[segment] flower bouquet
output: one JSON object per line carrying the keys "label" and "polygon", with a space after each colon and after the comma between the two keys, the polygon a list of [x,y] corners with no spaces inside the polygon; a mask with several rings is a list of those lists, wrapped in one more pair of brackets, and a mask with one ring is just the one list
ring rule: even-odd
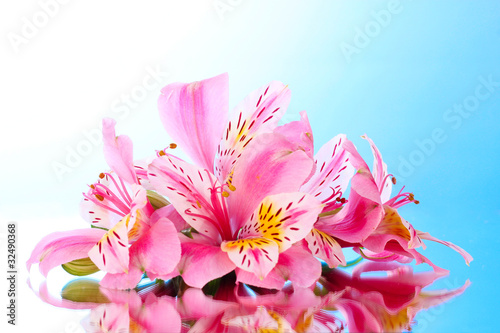
{"label": "flower bouquet", "polygon": [[[82,276],[101,271],[106,273],[100,282],[101,287],[112,289],[134,289],[144,277],[161,282],[180,278],[189,287],[202,288],[210,282],[230,274],[235,276],[235,282],[261,288],[282,290],[289,280],[296,288],[307,288],[315,285],[322,276],[322,266],[332,268],[347,265],[343,250],[350,247],[363,258],[373,262],[425,263],[431,266],[435,274],[444,275],[447,271],[435,265],[419,251],[425,240],[439,242],[459,252],[468,264],[473,258],[461,248],[416,229],[397,210],[405,204],[419,204],[413,194],[402,189],[394,195],[390,193],[397,180],[389,173],[378,149],[368,136],[364,136],[373,153],[374,163],[371,170],[351,141],[341,134],[334,137],[315,152],[313,134],[306,113],[302,111],[300,120],[278,125],[290,102],[290,91],[286,85],[274,81],[252,92],[229,113],[228,108],[228,74],[192,83],[174,83],[162,88],[158,103],[162,123],[173,141],[148,160],[134,160],[130,137],[115,134],[115,120],[103,119],[104,156],[109,166],[83,194],[80,213],[89,223],[89,228],[53,233],[43,238],[34,249],[26,265],[38,264],[45,277],[51,269],[60,265],[70,274]],[[188,162],[174,155],[176,146],[184,151],[193,162]]]}

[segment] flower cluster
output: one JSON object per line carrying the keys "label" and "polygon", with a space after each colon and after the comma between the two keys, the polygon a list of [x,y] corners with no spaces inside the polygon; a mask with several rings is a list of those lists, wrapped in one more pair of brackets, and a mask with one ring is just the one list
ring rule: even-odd
{"label": "flower cluster", "polygon": [[[286,281],[292,281],[296,287],[308,287],[316,283],[321,275],[321,260],[331,268],[346,265],[343,249],[351,248],[370,261],[389,261],[427,263],[440,275],[447,271],[436,266],[416,249],[424,246],[423,240],[435,241],[448,246],[460,253],[468,264],[473,258],[458,246],[437,239],[416,229],[398,213],[398,209],[404,205],[418,202],[412,193],[401,190],[392,197],[392,187],[395,182],[373,141],[364,135],[373,152],[374,164],[371,170],[353,144],[342,134],[335,136],[315,153],[313,135],[306,113],[301,111],[301,119],[282,125],[277,125],[290,102],[290,92],[287,86],[275,81],[252,92],[229,114],[228,109],[228,76],[225,74],[199,82],[171,84],[162,89],[159,101],[160,118],[168,133],[176,142],[157,152],[155,157],[146,161],[134,161],[130,137],[115,134],[115,120],[103,119],[104,156],[111,170],[102,173],[83,195],[81,212],[92,228],[54,233],[43,238],[35,248],[28,262],[28,269],[36,262],[43,274],[60,265],[72,275],[85,275],[100,271],[107,273],[100,282],[103,287],[118,289],[133,289],[146,274],[148,278],[166,280],[181,276],[187,285],[200,288],[209,282],[234,271],[238,282],[263,288],[282,289]],[[192,159],[191,164],[171,153],[178,146]]]}

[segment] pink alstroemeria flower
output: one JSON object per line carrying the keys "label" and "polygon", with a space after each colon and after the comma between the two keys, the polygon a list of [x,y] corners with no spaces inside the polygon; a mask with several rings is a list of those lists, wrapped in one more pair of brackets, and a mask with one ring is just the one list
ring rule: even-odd
{"label": "pink alstroemeria flower", "polygon": [[[365,135],[364,137],[370,144],[374,158],[374,164],[372,173],[365,180],[365,184],[372,184],[375,182],[380,200],[383,204],[384,213],[380,223],[370,236],[361,242],[355,250],[362,254],[366,258],[378,261],[391,261],[396,260],[403,263],[407,263],[415,259],[417,264],[424,262],[432,266],[436,271],[446,271],[436,266],[427,258],[418,252],[415,248],[422,247],[425,249],[425,245],[421,239],[431,240],[445,245],[457,251],[465,260],[468,265],[474,259],[465,250],[451,243],[437,239],[426,233],[417,230],[398,213],[397,209],[411,202],[419,204],[412,193],[404,192],[402,188],[397,195],[391,198],[391,193],[393,182],[395,182],[395,178],[387,172],[387,165],[383,162],[382,157],[378,149],[370,138]],[[368,168],[366,164],[357,151],[355,147],[351,144],[347,148],[353,157],[352,160],[360,168]]]}
{"label": "pink alstroemeria flower", "polygon": [[[314,227],[305,239],[305,245],[313,255],[323,260],[331,267],[347,264],[340,243],[358,243],[366,239],[376,228],[383,214],[381,202],[378,196],[374,195],[376,188],[376,183],[364,180],[370,176],[368,170],[359,170],[355,174],[355,169],[350,160],[350,154],[343,146],[349,142],[344,134],[339,134],[323,145],[314,156],[315,166],[314,172],[305,184],[301,186],[300,191],[311,194],[325,205],[321,214]],[[288,123],[277,128],[275,132],[284,135],[299,148],[305,151],[311,158],[314,151],[314,141],[312,131],[305,111],[302,111],[300,120]],[[342,197],[348,186],[350,180],[351,186],[348,200]]]}
{"label": "pink alstroemeria flower", "polygon": [[89,220],[93,228],[54,233],[42,239],[36,247],[27,263],[29,269],[32,263],[39,263],[41,272],[46,276],[53,267],[73,261],[89,258],[98,269],[107,272],[100,284],[106,287],[124,289],[135,287],[142,277],[143,271],[152,276],[170,273],[176,266],[180,258],[180,243],[175,225],[168,217],[173,211],[161,210],[155,212],[148,200],[146,189],[140,186],[140,182],[135,172],[132,155],[132,143],[127,136],[115,136],[115,120],[103,119],[104,154],[107,161],[113,171],[101,174],[98,181],[90,186],[89,190],[84,196],[81,207],[82,215]]}
{"label": "pink alstroemeria flower", "polygon": [[[182,248],[182,257],[178,267],[178,272],[190,286],[201,287],[209,281],[222,276],[236,268],[239,280],[243,282],[246,273],[266,285],[265,277],[275,268],[281,287],[288,278],[310,284],[321,274],[318,261],[291,264],[296,253],[302,254],[305,250],[291,246],[307,235],[322,209],[320,202],[308,194],[298,192],[299,188],[310,175],[313,167],[312,159],[282,134],[272,133],[289,102],[290,92],[282,83],[273,82],[254,91],[239,104],[228,120],[228,76],[224,74],[213,78],[188,84],[176,83],[163,87],[159,102],[160,115],[165,127],[171,136],[190,156],[198,165],[190,164],[164,151],[149,165],[148,178],[157,192],[167,197],[186,222],[197,231],[191,238],[181,236]],[[311,264],[314,269],[304,270],[306,264]],[[289,269],[276,269],[277,265],[285,266]]]}

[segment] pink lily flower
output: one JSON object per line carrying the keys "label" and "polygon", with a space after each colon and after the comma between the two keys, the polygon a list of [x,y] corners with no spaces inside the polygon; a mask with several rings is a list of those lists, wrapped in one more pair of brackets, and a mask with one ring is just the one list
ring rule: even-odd
{"label": "pink lily flower", "polygon": [[[396,260],[403,263],[408,263],[414,258],[417,264],[424,262],[428,264],[438,271],[446,271],[436,266],[427,258],[418,252],[415,248],[422,247],[425,249],[425,245],[422,240],[430,240],[438,242],[447,246],[458,252],[465,260],[468,265],[474,259],[465,250],[451,243],[434,238],[429,234],[416,230],[410,223],[400,216],[397,209],[411,202],[418,204],[412,193],[404,192],[402,188],[397,195],[391,198],[391,193],[393,182],[395,183],[395,178],[387,172],[387,166],[383,161],[380,152],[371,139],[366,136],[363,136],[370,144],[374,158],[374,164],[372,173],[365,179],[365,183],[371,185],[375,182],[380,200],[383,204],[384,213],[380,223],[370,236],[361,242],[355,250],[368,259],[380,261],[389,261]],[[368,169],[366,164],[357,151],[353,144],[347,148],[353,157],[352,161],[362,168]]]}
{"label": "pink lily flower", "polygon": [[127,136],[115,136],[115,120],[105,119],[103,125],[104,150],[106,159],[113,171],[109,173],[101,173],[98,182],[91,185],[82,202],[81,210],[94,228],[52,234],[44,238],[35,248],[27,264],[29,269],[32,263],[40,263],[40,269],[46,277],[49,270],[58,265],[64,264],[69,265],[75,260],[91,260],[89,271],[81,274],[86,274],[100,270],[107,272],[100,284],[106,287],[124,289],[135,287],[142,278],[144,272],[152,276],[167,274],[174,270],[180,258],[180,243],[175,225],[167,216],[175,215],[172,211],[162,210],[155,212],[148,200],[146,190],[139,185],[140,181],[135,172],[132,156],[132,143]]}
{"label": "pink lily flower", "polygon": [[[290,94],[288,88],[279,82],[273,82],[254,91],[238,105],[228,119],[227,115],[228,77],[224,74],[213,78],[188,84],[176,83],[163,88],[159,101],[160,116],[165,127],[171,136],[190,156],[198,165],[190,164],[162,151],[148,168],[148,179],[157,192],[167,197],[186,222],[198,232],[190,238],[181,236],[182,248],[182,257],[177,269],[189,285],[198,287],[235,269],[253,274],[261,282],[274,269],[287,250],[307,235],[322,209],[322,205],[310,195],[298,192],[299,188],[310,175],[314,164],[311,158],[283,135],[273,132],[279,119],[288,105]],[[300,271],[286,272],[285,280],[300,275]],[[319,277],[320,269],[319,262],[314,271]]]}
{"label": "pink lily flower", "polygon": [[[369,172],[360,169],[355,175],[355,169],[350,160],[350,153],[343,147],[349,143],[345,135],[341,134],[333,138],[321,147],[314,157],[315,168],[307,181],[301,186],[300,191],[311,194],[325,205],[323,210],[313,228],[304,241],[306,246],[313,255],[323,260],[331,267],[346,265],[341,243],[358,243],[367,238],[377,226],[383,214],[383,210],[379,197],[375,194],[376,186],[374,182],[368,183],[364,180],[368,177]],[[300,120],[289,123],[277,128],[275,132],[284,135],[299,148],[306,152],[311,158],[314,151],[313,134],[305,111],[302,111]],[[350,180],[352,184],[348,200],[342,197],[347,189]]]}

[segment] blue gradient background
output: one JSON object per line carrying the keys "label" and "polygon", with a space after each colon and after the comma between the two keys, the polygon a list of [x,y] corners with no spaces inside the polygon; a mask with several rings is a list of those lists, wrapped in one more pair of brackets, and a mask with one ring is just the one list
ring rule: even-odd
{"label": "blue gradient background", "polygon": [[[351,2],[345,1],[241,1],[220,18],[210,2],[198,15],[192,28],[184,28],[182,39],[175,41],[168,50],[156,49],[145,56],[134,42],[161,44],[180,31],[166,29],[162,20],[144,26],[138,23],[147,20],[147,13],[155,12],[155,5],[119,23],[107,25],[114,17],[112,7],[100,8],[96,24],[104,32],[111,28],[121,40],[131,39],[129,45],[113,44],[95,32],[75,37],[68,47],[94,39],[97,46],[89,42],[78,52],[50,53],[55,62],[65,60],[75,68],[101,65],[110,69],[93,78],[75,75],[66,82],[70,86],[86,79],[92,88],[108,91],[111,99],[121,90],[99,85],[119,69],[130,77],[136,75],[129,68],[153,59],[173,72],[171,81],[193,81],[228,72],[230,77],[230,105],[233,106],[249,92],[271,80],[279,80],[288,84],[293,94],[286,121],[298,119],[298,111],[306,110],[313,128],[316,150],[337,133],[346,133],[372,165],[369,147],[359,136],[365,133],[373,139],[381,151],[390,171],[399,176],[397,190],[402,185],[414,193],[421,205],[407,205],[400,211],[416,228],[459,245],[471,253],[474,259],[469,268],[457,253],[441,245],[428,243],[428,247],[423,253],[436,264],[451,271],[449,276],[438,281],[432,289],[457,288],[468,279],[473,283],[461,297],[418,316],[414,332],[468,332],[491,331],[499,325],[495,321],[499,296],[497,259],[500,229],[499,179],[496,168],[500,161],[498,142],[500,137],[500,1],[417,1],[401,0],[388,25],[381,28],[358,53],[346,58],[341,49],[343,43],[353,45],[358,30],[376,22],[372,14],[388,8],[388,1]],[[75,131],[47,142],[7,151],[4,155],[5,161],[15,159],[20,167],[9,164],[0,166],[2,172],[14,175],[2,180],[11,192],[1,194],[2,219],[19,221],[24,261],[40,235],[60,229],[54,224],[38,225],[33,219],[71,216],[77,219],[80,194],[105,166],[99,147],[77,170],[58,183],[51,168],[51,161],[64,159],[64,142],[76,143],[81,136]],[[170,142],[161,125],[156,110],[156,94],[151,94],[129,117],[119,122],[118,132],[129,134],[134,141],[136,156],[143,157]],[[480,78],[491,77],[499,85],[458,127],[444,118],[447,111],[474,94]],[[432,153],[424,155],[411,172],[405,172],[401,162],[419,154],[417,143],[429,139],[436,128],[445,132],[446,140],[436,144]],[[83,117],[76,102],[63,120],[66,127],[77,125],[83,130],[92,128],[107,111]],[[27,65],[31,58],[49,52],[48,37],[42,36],[21,56],[10,56],[15,66]],[[60,87],[50,83],[36,87],[47,94]],[[25,289],[22,300],[44,306]],[[128,24],[134,25],[135,35],[119,35]],[[66,229],[84,227],[84,223],[64,225]],[[32,165],[35,159],[37,167],[26,172],[26,165]],[[82,99],[91,100],[93,95],[82,92]],[[86,5],[74,3],[75,9],[84,10]],[[27,73],[28,82],[40,73]],[[63,312],[45,305],[44,311]],[[98,109],[106,108],[110,103],[97,104]],[[118,1],[115,6],[131,7]],[[21,207],[37,207],[34,212]],[[26,312],[21,320],[29,320]],[[181,13],[189,18],[190,11]],[[40,110],[50,106],[41,104]],[[63,23],[56,29],[65,29]]]}

